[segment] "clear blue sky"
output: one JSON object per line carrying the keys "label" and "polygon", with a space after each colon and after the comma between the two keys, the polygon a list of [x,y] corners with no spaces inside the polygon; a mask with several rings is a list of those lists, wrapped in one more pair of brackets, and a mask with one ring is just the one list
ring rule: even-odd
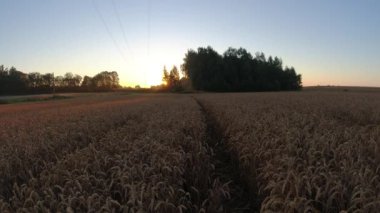
{"label": "clear blue sky", "polygon": [[180,65],[187,49],[210,45],[221,53],[230,46],[243,47],[251,52],[262,51],[267,55],[280,56],[286,65],[294,66],[297,72],[302,73],[304,85],[339,85],[380,86],[380,1],[322,0],[315,1],[295,0],[237,0],[194,0],[190,1],[174,0],[141,0],[137,1],[117,0],[0,0],[0,65],[13,66],[25,72],[55,72],[57,76],[69,72],[91,76],[103,70],[117,70],[123,84],[133,86],[138,84],[143,86],[160,83],[163,66]]}

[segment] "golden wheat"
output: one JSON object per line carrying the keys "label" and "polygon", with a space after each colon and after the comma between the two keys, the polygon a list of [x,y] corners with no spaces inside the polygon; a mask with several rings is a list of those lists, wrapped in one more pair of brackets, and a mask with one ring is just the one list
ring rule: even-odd
{"label": "golden wheat", "polygon": [[380,139],[380,97],[379,93],[305,92],[294,93],[257,93],[235,94],[206,94],[196,95],[197,99],[204,103],[223,128],[223,134],[228,140],[227,144],[232,154],[239,160],[241,171],[248,185],[261,201],[261,212],[331,212],[348,211],[376,212],[380,207],[379,157]]}

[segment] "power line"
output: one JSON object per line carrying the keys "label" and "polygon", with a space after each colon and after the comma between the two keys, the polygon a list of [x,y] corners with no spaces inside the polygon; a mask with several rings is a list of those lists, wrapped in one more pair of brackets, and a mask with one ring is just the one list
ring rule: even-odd
{"label": "power line", "polygon": [[148,57],[150,53],[150,40],[151,34],[150,36],[151,32],[151,0],[148,0],[148,24],[147,22],[148,26],[148,30],[147,34],[148,33],[147,37],[148,37],[147,43],[147,47]]}
{"label": "power line", "polygon": [[111,0],[113,7],[115,13],[120,27],[121,29],[123,38],[126,45],[128,49],[132,56],[133,57],[132,49],[130,48],[125,31],[125,30],[121,21],[121,19],[115,3],[114,0]]}
{"label": "power line", "polygon": [[[147,29],[148,27],[147,36],[147,55],[148,65],[148,69],[150,69],[150,62],[151,64],[150,55],[150,48],[151,32],[151,0],[147,0],[148,6],[148,21],[147,26],[148,24]],[[146,85],[147,83],[146,74],[146,70],[144,74],[145,78],[146,83],[145,81]]]}
{"label": "power line", "polygon": [[110,30],[107,24],[98,7],[96,4],[95,0],[92,0],[92,3],[98,15],[102,21],[103,24],[109,36],[113,42],[115,46],[118,50],[122,58],[127,62],[127,60],[123,52],[120,48],[120,47],[117,43]]}

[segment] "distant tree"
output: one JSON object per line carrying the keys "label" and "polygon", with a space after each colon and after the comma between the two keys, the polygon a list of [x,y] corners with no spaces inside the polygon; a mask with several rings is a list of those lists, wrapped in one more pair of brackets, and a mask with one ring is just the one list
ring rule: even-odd
{"label": "distant tree", "polygon": [[255,57],[256,61],[261,62],[266,62],[266,58],[264,53],[260,52],[256,52]]}
{"label": "distant tree", "polygon": [[118,73],[114,71],[111,72],[105,71],[102,72],[96,75],[92,78],[92,80],[94,87],[98,90],[111,90],[115,89],[120,88],[119,81]]}
{"label": "distant tree", "polygon": [[74,74],[73,81],[73,86],[75,87],[79,87],[80,86],[82,81],[82,77],[81,76],[76,74],[75,76]]}
{"label": "distant tree", "polygon": [[28,84],[28,82],[27,75],[18,70],[14,67],[9,68],[9,69],[4,67],[2,64],[0,67],[0,94],[19,94],[23,93],[27,90]]}
{"label": "distant tree", "polygon": [[80,85],[80,83],[82,79],[82,77],[78,75],[74,75],[73,73],[69,72],[64,75],[64,77],[63,82],[65,87],[72,88],[79,87]]}
{"label": "distant tree", "polygon": [[162,80],[167,86],[169,84],[170,80],[169,73],[166,68],[166,66],[164,66],[163,71],[163,76]]}
{"label": "distant tree", "polygon": [[176,66],[173,66],[173,67],[170,72],[169,75],[169,83],[172,90],[177,91],[181,90],[180,85],[180,78],[178,70]]}
{"label": "distant tree", "polygon": [[93,87],[94,87],[92,78],[86,75],[87,76],[84,76],[81,86],[81,88],[86,89],[84,90],[89,91],[93,89]]}
{"label": "distant tree", "polygon": [[54,83],[55,81],[55,87],[61,88],[59,87],[65,87],[64,78],[63,76],[55,76]]}
{"label": "distant tree", "polygon": [[112,71],[110,74],[111,78],[111,87],[114,89],[119,88],[121,87],[119,83],[119,77],[117,72],[116,71]]}
{"label": "distant tree", "polygon": [[58,92],[69,92],[92,91],[109,91],[115,89],[120,88],[118,72],[114,71],[110,72],[106,71],[99,73],[92,78],[87,75],[83,78],[79,75],[68,72],[63,76],[55,76],[51,73],[41,74],[37,72],[33,72],[28,74],[18,71],[15,67],[7,68],[3,65],[0,65],[0,95],[11,94],[38,93],[48,93],[53,92],[53,87]]}
{"label": "distant tree", "polygon": [[210,46],[206,48],[198,48],[198,51],[189,50],[185,56],[184,61],[181,68],[186,74],[191,81],[194,88],[198,90],[202,90],[217,91],[222,90],[227,87],[226,82],[226,77],[223,65],[223,58],[214,50]]}
{"label": "distant tree", "polygon": [[270,56],[267,58],[264,53],[257,52],[254,57],[246,50],[242,48],[237,49],[233,48],[228,48],[221,56],[210,47],[204,48],[199,47],[197,51],[190,50],[185,54],[184,62],[181,67],[182,71],[190,81],[193,87],[198,90],[215,91],[265,91],[288,90],[297,90],[302,88],[301,75],[297,75],[294,68],[283,68],[282,61],[280,58]]}
{"label": "distant tree", "polygon": [[33,72],[28,74],[28,79],[29,87],[32,88],[38,88],[40,85],[41,80],[41,76],[40,73],[36,72]]}
{"label": "distant tree", "polygon": [[42,86],[48,88],[52,88],[54,85],[54,75],[51,73],[47,73],[43,75],[42,76]]}
{"label": "distant tree", "polygon": [[177,67],[175,66],[173,66],[173,67],[168,74],[168,72],[166,69],[166,67],[164,67],[163,74],[163,80],[165,83],[166,89],[172,91],[181,91],[182,89],[181,85],[179,72]]}

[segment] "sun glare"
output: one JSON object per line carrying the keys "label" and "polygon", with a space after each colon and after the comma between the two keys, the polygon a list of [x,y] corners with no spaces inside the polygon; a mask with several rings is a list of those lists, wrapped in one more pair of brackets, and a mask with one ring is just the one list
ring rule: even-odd
{"label": "sun glare", "polygon": [[158,69],[150,69],[148,72],[147,76],[146,74],[146,84],[149,88],[151,86],[160,85],[162,82],[162,72],[158,71],[156,70]]}
{"label": "sun glare", "polygon": [[163,71],[164,65],[169,70],[175,65],[179,69],[179,63],[181,62],[181,58],[178,58],[176,55],[168,53],[166,54],[153,52],[150,57],[141,55],[140,60],[136,61],[134,68],[136,70],[140,70],[140,72],[134,72],[139,74],[135,78],[139,82],[138,85],[142,87],[148,88],[152,86],[160,85],[163,83],[162,80]]}

